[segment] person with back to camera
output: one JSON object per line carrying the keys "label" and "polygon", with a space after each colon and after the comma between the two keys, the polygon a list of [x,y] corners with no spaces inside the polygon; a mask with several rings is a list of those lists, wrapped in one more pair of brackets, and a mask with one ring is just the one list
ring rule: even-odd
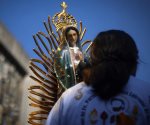
{"label": "person with back to camera", "polygon": [[70,88],[64,92],[51,111],[48,117],[46,125],[150,125],[150,84],[142,81],[135,78],[138,61],[139,57],[138,54],[138,50],[134,41],[130,35],[123,31],[117,30],[110,30],[99,33],[94,40],[90,50],[90,66],[87,66],[83,71],[83,77],[84,81]]}

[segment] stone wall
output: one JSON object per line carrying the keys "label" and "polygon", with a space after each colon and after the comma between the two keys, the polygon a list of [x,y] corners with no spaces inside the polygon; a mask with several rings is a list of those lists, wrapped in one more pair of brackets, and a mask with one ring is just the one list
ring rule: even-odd
{"label": "stone wall", "polygon": [[[28,100],[27,98],[28,94],[27,87],[29,86],[26,80],[28,78],[29,72],[28,68],[29,60],[28,56],[26,54],[23,50],[23,48],[19,45],[15,39],[8,31],[3,24],[0,23],[0,125],[23,125],[27,124],[27,117],[28,111],[27,113],[28,105]],[[22,105],[25,104],[27,105]]]}

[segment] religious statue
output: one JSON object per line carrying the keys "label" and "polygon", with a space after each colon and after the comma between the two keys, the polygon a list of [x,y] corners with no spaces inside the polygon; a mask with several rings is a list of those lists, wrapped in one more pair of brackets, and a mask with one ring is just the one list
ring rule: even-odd
{"label": "religious statue", "polygon": [[[33,75],[29,77],[35,81],[37,85],[34,85],[30,86],[29,91],[30,93],[29,98],[32,102],[29,105],[33,107],[39,108],[39,109],[30,113],[29,116],[28,123],[32,124],[33,125],[41,125],[45,122],[42,122],[47,119],[47,116],[49,112],[61,94],[68,88],[78,83],[80,78],[78,73],[77,70],[78,65],[80,61],[84,61],[85,56],[88,51],[90,46],[91,46],[92,42],[88,40],[84,42],[81,43],[83,37],[86,31],[86,29],[82,30],[82,22],[80,22],[80,28],[78,31],[77,26],[77,22],[74,17],[66,12],[67,5],[64,1],[61,5],[63,9],[62,12],[57,13],[54,15],[52,19],[48,16],[48,23],[44,22],[44,25],[48,34],[46,34],[43,32],[39,32],[35,35],[33,37],[35,42],[38,49],[33,49],[36,54],[41,58],[39,59],[31,59],[30,64],[30,68],[35,75]],[[83,49],[82,49],[84,45],[88,45],[87,46],[84,52]],[[54,27],[56,28],[56,33],[53,32],[53,28]],[[53,24],[52,28],[51,22]]]}
{"label": "religious statue", "polygon": [[70,26],[65,28],[64,33],[65,40],[63,42],[58,48],[56,52],[56,54],[54,64],[57,78],[59,79],[61,83],[64,87],[68,88],[74,85],[78,82],[78,78],[76,70],[79,63],[79,62],[83,60],[84,56],[83,57],[82,49],[80,43],[79,34],[78,30],[74,27],[72,26]]}

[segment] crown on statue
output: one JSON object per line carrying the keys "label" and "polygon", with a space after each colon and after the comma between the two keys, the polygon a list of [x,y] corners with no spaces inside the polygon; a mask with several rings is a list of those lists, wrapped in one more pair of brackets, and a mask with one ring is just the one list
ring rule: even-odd
{"label": "crown on statue", "polygon": [[55,26],[57,31],[60,30],[62,30],[62,28],[68,26],[72,26],[77,27],[77,23],[74,17],[71,15],[67,13],[66,14],[66,10],[67,6],[65,2],[64,1],[61,5],[62,9],[63,8],[62,12],[58,13],[57,13],[53,16],[52,21]]}

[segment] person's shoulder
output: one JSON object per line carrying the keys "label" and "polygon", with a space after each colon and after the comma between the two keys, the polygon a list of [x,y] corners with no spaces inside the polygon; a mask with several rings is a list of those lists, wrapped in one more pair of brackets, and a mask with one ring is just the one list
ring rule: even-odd
{"label": "person's shoulder", "polygon": [[142,80],[135,77],[131,76],[129,80],[127,85],[126,86],[124,90],[126,91],[133,92],[139,95],[144,96],[148,96],[150,91],[150,83]]}
{"label": "person's shoulder", "polygon": [[143,87],[144,86],[150,88],[150,83],[148,82],[135,77],[131,76],[129,80],[129,84],[134,85],[138,86],[137,85],[140,87],[141,85]]}
{"label": "person's shoulder", "polygon": [[69,96],[70,97],[75,95],[78,90],[83,89],[81,90],[86,90],[90,88],[83,82],[81,82],[77,84],[72,87],[71,87],[65,91],[62,95],[64,97]]}
{"label": "person's shoulder", "polygon": [[85,84],[84,82],[81,82],[67,89],[63,94],[69,93],[74,91],[77,90],[77,89],[82,87],[86,85]]}

